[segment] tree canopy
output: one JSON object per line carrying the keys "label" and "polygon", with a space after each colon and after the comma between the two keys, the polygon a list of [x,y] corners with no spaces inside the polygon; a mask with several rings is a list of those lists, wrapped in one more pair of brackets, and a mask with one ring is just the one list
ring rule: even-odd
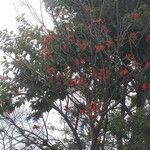
{"label": "tree canopy", "polygon": [[7,110],[13,110],[28,101],[32,110],[32,114],[27,116],[27,120],[33,118],[38,120],[42,116],[44,112],[49,112],[53,109],[57,111],[63,119],[71,132],[67,133],[68,135],[63,141],[69,150],[81,150],[86,149],[95,150],[114,149],[123,150],[127,149],[132,150],[150,150],[150,110],[149,106],[150,102],[150,17],[150,0],[144,0],[140,1],[134,0],[133,1],[125,0],[44,0],[45,7],[54,23],[54,30],[47,30],[44,25],[34,27],[22,17],[17,19],[19,23],[18,34],[10,33],[6,30],[0,33],[1,41],[1,49],[5,54],[3,63],[4,67],[4,76],[0,76],[0,101],[1,99],[0,113],[2,114]]}

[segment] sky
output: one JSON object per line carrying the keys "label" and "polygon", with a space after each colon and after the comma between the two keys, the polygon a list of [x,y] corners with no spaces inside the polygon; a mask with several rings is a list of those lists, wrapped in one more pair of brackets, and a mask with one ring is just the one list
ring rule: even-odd
{"label": "sky", "polygon": [[[37,24],[38,23],[36,19],[34,17],[30,12],[28,8],[22,3],[25,2],[26,2],[30,4],[41,19],[40,3],[41,5],[41,0],[0,0],[0,30],[8,28],[6,29],[11,30],[16,30],[17,26],[17,22],[15,21],[15,17],[24,13],[25,13],[26,19],[30,20],[33,24]],[[42,12],[44,17],[44,21],[49,29],[53,27],[52,22],[48,16],[48,15],[44,10],[44,6]]]}

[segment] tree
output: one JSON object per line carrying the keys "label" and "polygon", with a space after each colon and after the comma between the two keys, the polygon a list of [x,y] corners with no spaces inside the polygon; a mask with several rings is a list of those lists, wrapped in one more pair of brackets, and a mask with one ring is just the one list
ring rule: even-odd
{"label": "tree", "polygon": [[[122,150],[126,149],[135,150],[150,150],[150,111],[149,107],[150,85],[150,27],[149,23],[150,7],[150,2],[147,0],[140,1],[116,0],[56,0],[44,0],[47,11],[53,19],[55,26],[53,31],[44,28],[46,26],[38,27],[33,27],[23,18],[18,18],[20,25],[18,29],[19,34],[15,35],[6,31],[1,32],[1,48],[4,52],[11,60],[5,57],[3,63],[6,68],[1,83],[1,113],[7,110],[13,110],[28,101],[33,112],[28,118],[38,119],[42,117],[44,112],[48,112],[54,109],[58,112],[67,126],[65,132],[66,136],[63,141],[68,149],[72,150],[76,149],[80,150],[85,149],[95,150],[114,149]],[[9,74],[12,74],[12,79],[9,78]]]}

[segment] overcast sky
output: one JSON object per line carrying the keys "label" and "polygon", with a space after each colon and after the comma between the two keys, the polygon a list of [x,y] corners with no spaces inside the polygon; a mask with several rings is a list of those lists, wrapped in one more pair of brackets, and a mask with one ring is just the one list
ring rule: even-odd
{"label": "overcast sky", "polygon": [[[31,14],[29,10],[22,2],[27,2],[31,4],[31,5],[37,13],[39,17],[41,16],[40,9],[40,1],[42,0],[0,0],[0,30],[7,28],[9,30],[16,30],[17,26],[17,24],[15,20],[15,17],[24,13],[26,14],[26,19],[30,20],[31,21],[32,19],[32,23],[37,24],[37,22],[35,18]],[[44,12],[44,7],[42,12],[44,17],[44,20],[49,28],[52,28],[52,23],[46,12]]]}

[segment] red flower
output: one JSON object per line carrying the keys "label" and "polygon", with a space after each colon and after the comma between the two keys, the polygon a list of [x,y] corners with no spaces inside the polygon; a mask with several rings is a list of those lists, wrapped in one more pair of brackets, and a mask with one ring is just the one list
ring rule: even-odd
{"label": "red flower", "polygon": [[93,77],[102,81],[104,81],[108,79],[110,75],[110,71],[107,69],[91,69],[91,73]]}
{"label": "red flower", "polygon": [[147,35],[145,39],[146,42],[150,42],[150,35]]}
{"label": "red flower", "polygon": [[129,70],[125,68],[126,69],[120,69],[119,71],[119,75],[122,77],[128,76],[129,72]]}
{"label": "red flower", "polygon": [[55,76],[57,80],[59,80],[63,78],[63,74],[61,72],[57,72],[56,76]]}
{"label": "red flower", "polygon": [[44,37],[43,42],[44,45],[47,45],[53,42],[54,40],[54,36],[52,35],[48,35]]}
{"label": "red flower", "polygon": [[114,41],[117,42],[122,42],[124,39],[123,35],[118,35],[114,37]]}
{"label": "red flower", "polygon": [[53,67],[48,67],[47,70],[48,75],[50,75],[54,74],[55,71]]}
{"label": "red flower", "polygon": [[60,46],[62,50],[68,50],[69,49],[69,45],[65,44],[63,44]]}
{"label": "red flower", "polygon": [[50,51],[46,46],[42,51],[41,53],[43,58],[47,59],[51,57],[52,57],[52,52],[50,52]]}
{"label": "red flower", "polygon": [[78,57],[74,59],[74,63],[77,65],[84,64],[85,63],[85,59],[81,58],[82,57]]}
{"label": "red flower", "polygon": [[145,65],[146,70],[147,69],[150,69],[150,61],[148,61]]}
{"label": "red flower", "polygon": [[95,120],[97,116],[95,115],[89,115],[89,117],[91,120]]}
{"label": "red flower", "polygon": [[93,24],[97,25],[101,25],[105,24],[105,21],[102,19],[94,19],[93,22]]}
{"label": "red flower", "polygon": [[150,83],[143,83],[142,87],[143,91],[146,91],[150,89]]}
{"label": "red flower", "polygon": [[89,110],[95,112],[99,111],[99,107],[100,107],[98,102],[91,101],[91,102],[88,107]]}
{"label": "red flower", "polygon": [[109,49],[113,47],[114,42],[112,41],[106,41],[105,45],[107,46],[105,47]]}
{"label": "red flower", "polygon": [[96,48],[96,52],[100,52],[104,51],[106,47],[105,46],[104,44],[97,44],[95,48]]}
{"label": "red flower", "polygon": [[33,125],[32,129],[39,129],[41,127],[38,125]]}
{"label": "red flower", "polygon": [[82,87],[87,85],[89,83],[86,81],[87,80],[82,77],[77,77],[79,78],[71,79],[73,78],[68,78],[68,80],[67,81],[69,86],[72,87]]}
{"label": "red flower", "polygon": [[131,53],[127,53],[126,55],[125,53],[124,59],[128,60],[132,60],[134,57]]}
{"label": "red flower", "polygon": [[110,72],[109,70],[105,69],[100,69],[98,73],[97,79],[98,77],[98,79],[103,81],[109,78]]}
{"label": "red flower", "polygon": [[110,29],[109,29],[104,25],[102,26],[101,27],[101,32],[104,33],[110,33],[111,32]]}
{"label": "red flower", "polygon": [[141,18],[141,14],[138,12],[134,12],[131,14],[131,18],[134,20],[139,20]]}
{"label": "red flower", "polygon": [[87,48],[87,44],[81,40],[79,39],[76,40],[76,45],[81,49],[83,50]]}
{"label": "red flower", "polygon": [[84,109],[79,109],[79,113],[81,114],[85,114],[86,112],[86,110]]}
{"label": "red flower", "polygon": [[137,40],[137,36],[138,32],[131,32],[129,35],[130,40],[132,41],[136,41]]}
{"label": "red flower", "polygon": [[86,80],[87,79],[82,78],[84,77],[79,77],[76,81],[77,85],[80,86],[86,86],[88,84]]}
{"label": "red flower", "polygon": [[132,64],[132,69],[138,69],[140,67],[140,63],[136,62],[138,61],[133,61]]}
{"label": "red flower", "polygon": [[71,32],[69,32],[66,38],[68,41],[73,41],[74,39],[74,34]]}

